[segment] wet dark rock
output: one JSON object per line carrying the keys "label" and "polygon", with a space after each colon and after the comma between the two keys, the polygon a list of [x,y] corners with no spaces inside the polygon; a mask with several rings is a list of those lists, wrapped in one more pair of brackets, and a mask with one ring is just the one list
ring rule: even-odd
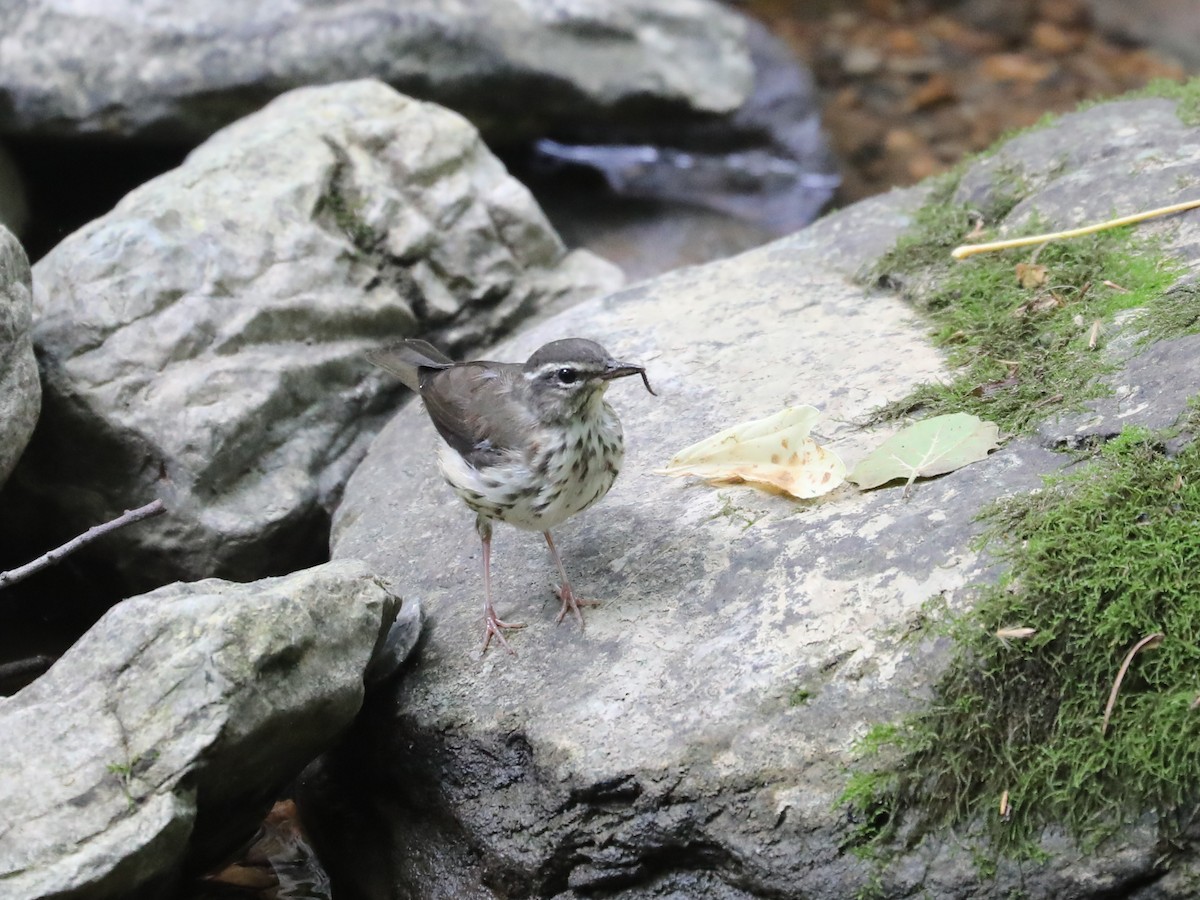
{"label": "wet dark rock", "polygon": [[29,440],[38,417],[41,403],[41,389],[32,341],[32,298],[30,268],[24,252],[14,235],[0,223],[0,485],[8,477]]}
{"label": "wet dark rock", "polygon": [[839,183],[837,165],[821,127],[820,111],[812,76],[786,46],[755,21],[745,21],[755,76],[754,89],[744,104],[728,116],[701,123],[675,125],[668,132],[658,125],[632,126],[619,124],[576,131],[580,138],[593,134],[596,143],[574,143],[543,139],[536,144],[535,155],[544,166],[583,166],[599,172],[617,196],[688,204],[712,209],[753,225],[770,235],[786,234],[810,223],[833,195]]}
{"label": "wet dark rock", "polygon": [[695,206],[653,201],[637,201],[615,197],[603,187],[596,189],[581,188],[566,192],[555,190],[556,185],[539,184],[534,187],[538,200],[568,246],[584,248],[616,264],[631,282],[663,274],[682,267],[702,264],[741,253],[772,240],[775,236],[762,228],[721,213]]}
{"label": "wet dark rock", "polygon": [[0,144],[0,224],[18,237],[22,237],[29,221],[30,213],[22,176],[11,155],[4,146]]}
{"label": "wet dark rock", "polygon": [[[608,397],[621,414],[630,446],[621,477],[604,502],[563,526],[556,538],[577,591],[604,602],[587,613],[587,629],[554,624],[553,571],[538,536],[497,526],[493,559],[498,612],[529,624],[508,638],[519,656],[480,652],[479,548],[469,513],[444,486],[433,463],[438,438],[419,408],[406,408],[384,429],[351,479],[333,525],[333,556],[362,557],[421,600],[429,626],[402,679],[361,718],[353,739],[326,760],[324,796],[354,796],[330,822],[334,885],[349,896],[554,896],[796,897],[838,900],[874,886],[890,897],[1109,896],[1159,881],[1161,848],[1153,821],[1140,820],[1093,853],[1051,829],[1042,838],[1043,861],[999,862],[995,874],[981,877],[969,848],[934,834],[881,870],[844,849],[855,827],[838,801],[857,737],[920,703],[938,677],[950,649],[944,640],[903,638],[929,598],[940,593],[954,609],[966,603],[972,583],[994,576],[993,562],[974,547],[979,509],[999,496],[1032,490],[1070,461],[1036,436],[1011,441],[984,461],[904,491],[839,492],[803,505],[741,487],[716,490],[653,475],[678,448],[724,427],[804,402],[824,408],[817,432],[851,464],[881,439],[851,424],[879,404],[947,371],[903,300],[851,281],[901,233],[921,197],[920,189],[864,201],[783,240],[728,260],[676,272],[574,307],[489,351],[491,358],[520,359],[549,338],[584,334],[647,366],[659,398],[615,385]],[[1063,166],[1061,155],[1020,150],[1080,142],[1078,117],[1010,143],[1035,191],[1007,219],[1019,223],[1044,201],[1052,222],[1115,197],[1109,165],[1146,176],[1126,179],[1119,192],[1135,209],[1160,205],[1161,168],[1179,183],[1200,177],[1193,159],[1198,129],[1171,126],[1151,135],[1128,133],[1146,120],[1168,125],[1158,100],[1092,109],[1087,133],[1111,134],[1104,163]],[[1193,339],[1131,352],[1111,411],[1125,425],[1171,422],[1195,388]],[[991,159],[976,163],[962,183],[965,197],[1003,188]],[[1191,263],[1193,213],[1160,224],[1169,245]],[[1147,896],[1186,897],[1185,878],[1170,887]],[[350,837],[369,831],[363,865]],[[1187,850],[1178,865],[1195,871]]]}
{"label": "wet dark rock", "polygon": [[4,526],[46,530],[44,548],[159,495],[167,502],[169,514],[107,538],[104,555],[130,590],[213,575],[243,580],[288,571],[324,559],[328,509],[398,396],[396,382],[371,369],[361,353],[404,336],[426,334],[453,348],[478,344],[550,305],[608,291],[621,280],[614,267],[584,252],[568,253],[526,190],[506,173],[465,119],[447,111],[400,95],[376,81],[296,90],[211,138],[180,166],[130,193],[114,210],[67,238],[35,266],[36,335],[46,390],[45,414],[12,493]]}
{"label": "wet dark rock", "polygon": [[162,888],[186,870],[202,872],[226,857],[252,836],[277,791],[350,724],[364,699],[363,672],[401,604],[363,564],[346,560],[283,577],[245,585],[213,580],[168,586],[117,605],[42,677],[13,697],[0,699],[0,874],[6,900],[49,897],[130,898],[143,889]]}

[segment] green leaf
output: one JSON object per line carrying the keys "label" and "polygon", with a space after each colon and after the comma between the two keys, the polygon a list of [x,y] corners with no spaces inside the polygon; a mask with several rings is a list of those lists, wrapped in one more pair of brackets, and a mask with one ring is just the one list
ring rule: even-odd
{"label": "green leaf", "polygon": [[999,446],[999,427],[967,413],[957,413],[925,419],[899,431],[854,467],[848,478],[862,489],[870,489],[898,479],[906,479],[906,490],[917,477],[928,477],[947,473],[982,459]]}

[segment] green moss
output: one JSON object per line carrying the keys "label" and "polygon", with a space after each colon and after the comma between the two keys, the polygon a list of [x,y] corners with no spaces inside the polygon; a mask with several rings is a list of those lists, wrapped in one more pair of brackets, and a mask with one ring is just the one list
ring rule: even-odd
{"label": "green moss", "polygon": [[[927,708],[896,725],[873,729],[859,748],[864,764],[853,774],[843,798],[859,825],[850,843],[876,851],[901,835],[907,843],[934,829],[958,828],[984,835],[992,852],[1030,856],[1044,827],[1061,824],[1087,847],[1152,812],[1168,840],[1176,822],[1193,814],[1200,795],[1200,565],[1200,444],[1192,442],[1173,458],[1163,452],[1166,435],[1129,428],[1076,473],[1048,479],[1044,491],[1003,502],[988,511],[990,550],[1011,568],[999,584],[981,590],[977,606],[951,623],[958,650]],[[1124,678],[1106,734],[1101,731],[1106,701],[1124,657],[1141,638],[1156,633],[1166,635],[1160,646],[1137,654]],[[1200,423],[1200,403],[1193,403],[1182,425],[1189,430]],[[1031,636],[1013,636],[1015,628],[1036,629]],[[1007,813],[1001,816],[1001,797],[1007,798]]]}
{"label": "green moss", "polygon": [[330,188],[318,201],[315,211],[317,215],[327,214],[339,230],[360,250],[371,251],[378,242],[379,238],[374,232],[361,218],[360,203],[339,190]]}
{"label": "green moss", "polygon": [[[949,383],[924,385],[902,399],[875,412],[874,422],[918,413],[931,414],[965,411],[996,421],[1009,434],[1025,431],[1058,409],[1071,408],[1106,391],[1098,377],[1109,369],[1103,352],[1103,328],[1117,311],[1144,306],[1144,327],[1152,340],[1200,331],[1196,286],[1163,293],[1183,274],[1184,266],[1131,228],[1112,230],[1084,238],[955,261],[948,255],[980,221],[989,227],[1002,220],[1029,192],[1024,173],[1012,167],[994,173],[988,209],[970,209],[952,200],[968,161],[933,182],[931,194],[910,228],[872,270],[872,280],[896,286],[929,317],[935,343],[945,351],[957,374]],[[1177,101],[1177,112],[1186,124],[1200,124],[1200,77],[1181,83],[1158,79],[1129,97],[1163,97]],[[1017,263],[1035,263],[1048,269],[1045,285],[1023,287],[1015,276]],[[1033,216],[1021,233],[1032,234],[1050,230]],[[1049,115],[1021,132],[1046,127],[1056,119]],[[974,159],[992,154],[1011,138],[1011,134]],[[1101,321],[1101,334],[1093,341],[1093,325]]]}
{"label": "green moss", "polygon": [[1138,319],[1137,327],[1142,333],[1142,342],[1146,343],[1200,332],[1200,283],[1190,283],[1181,285],[1165,293],[1148,307],[1144,315]]}
{"label": "green moss", "polygon": [[[1071,408],[1106,391],[1097,377],[1110,367],[1101,351],[1104,326],[1118,310],[1154,306],[1184,267],[1127,228],[1021,250],[984,254],[959,262],[949,256],[970,230],[976,212],[950,202],[954,181],[940,183],[910,229],[874,269],[874,279],[896,286],[924,312],[932,326],[934,342],[943,349],[956,374],[949,382],[921,385],[908,396],[875,412],[876,422],[917,413],[969,412],[998,423],[1006,433],[1023,433],[1058,408]],[[993,191],[993,208],[982,211],[985,222],[1003,218],[1021,194],[1021,182],[1014,178],[1003,191]],[[1023,287],[1016,275],[1018,264],[1045,266],[1045,283]],[[1024,230],[1028,234],[1048,230],[1035,216]],[[1179,316],[1185,315],[1182,303],[1175,303]],[[1166,326],[1172,319],[1165,315],[1159,319]]]}
{"label": "green moss", "polygon": [[[913,845],[928,833],[952,828],[973,849],[982,872],[1001,855],[1043,859],[1038,841],[1046,827],[1065,827],[1086,848],[1150,814],[1168,842],[1200,804],[1200,633],[1200,448],[1194,441],[1173,457],[1163,448],[1200,433],[1200,405],[1195,399],[1173,434],[1129,428],[1068,475],[1049,479],[1043,491],[990,508],[987,547],[1008,572],[997,585],[979,588],[974,610],[956,616],[932,601],[912,625],[914,635],[952,637],[956,651],[927,708],[898,722],[873,728],[858,746],[859,759],[840,801],[853,823],[844,848],[884,868],[897,848]],[[911,229],[873,271],[874,279],[900,289],[928,321],[955,374],[949,383],[923,386],[875,418],[968,411],[996,422],[1008,433],[1024,432],[1055,411],[1105,393],[1102,376],[1112,366],[1103,350],[1115,314],[1140,308],[1135,327],[1147,342],[1200,332],[1200,285],[1176,285],[1185,268],[1156,244],[1129,229],[956,262],[949,255],[981,218],[986,226],[1000,221],[1029,191],[1019,171],[998,173],[987,210],[970,210],[952,201],[962,169],[938,181]],[[1174,98],[1184,122],[1200,123],[1200,79],[1184,85],[1159,82],[1141,94]],[[1107,732],[1101,733],[1105,704],[1124,657],[1140,639],[1155,632],[1166,635],[1160,646],[1137,654],[1121,686]],[[1045,266],[1046,282],[1021,286],[1016,264]],[[1030,219],[1022,233],[1050,230]]]}

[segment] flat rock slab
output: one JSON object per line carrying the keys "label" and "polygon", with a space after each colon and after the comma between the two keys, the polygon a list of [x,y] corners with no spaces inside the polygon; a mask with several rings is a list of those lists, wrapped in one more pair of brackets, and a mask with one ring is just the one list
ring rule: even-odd
{"label": "flat rock slab", "polygon": [[396,386],[367,364],[362,352],[409,335],[435,335],[452,345],[478,343],[547,307],[611,290],[622,280],[614,267],[585,252],[568,253],[529,194],[484,146],[476,130],[458,115],[399,94],[379,82],[363,81],[294,91],[209,139],[179,167],[138,188],[104,216],[64,240],[35,266],[35,333],[46,389],[46,413],[20,477],[22,522],[47,524],[46,546],[161,495],[170,514],[113,536],[107,548],[128,590],[142,590],[174,580],[219,576],[246,580],[296,568],[323,558],[329,506],[396,401]]}
{"label": "flat rock slab", "polygon": [[[630,453],[612,493],[555,535],[577,591],[604,603],[587,611],[587,629],[554,624],[553,571],[539,536],[498,527],[493,555],[499,614],[529,625],[509,638],[518,655],[480,653],[482,589],[472,517],[443,484],[435,468],[436,435],[416,403],[388,424],[351,480],[334,522],[333,555],[360,557],[410,590],[430,613],[428,634],[391,704],[381,704],[330,764],[335,782],[356,792],[361,808],[343,816],[330,843],[348,862],[338,873],[365,896],[581,896],[618,888],[631,896],[845,898],[868,888],[877,872],[843,847],[853,828],[839,802],[856,737],[914,707],[939,675],[948,645],[904,638],[934,595],[963,605],[971,584],[995,574],[972,548],[981,507],[1002,495],[1032,490],[1067,461],[1046,437],[1015,439],[983,461],[913,488],[857,492],[849,485],[813,502],[665,479],[652,473],[682,447],[729,425],[807,402],[823,409],[816,436],[852,465],[884,437],[856,429],[855,419],[920,382],[948,374],[905,304],[890,294],[866,291],[849,277],[877,259],[903,229],[920,193],[904,192],[863,202],[782,241],[729,260],[671,274],[573,309],[488,352],[490,358],[521,359],[546,340],[572,335],[595,338],[620,357],[644,361],[660,397],[647,396],[632,380],[614,385],[608,395],[624,421]],[[1139,826],[1101,856],[1085,856],[1060,836],[1046,835],[1042,865],[1005,865],[984,885],[967,848],[934,836],[886,870],[884,890],[894,895],[1003,897],[1019,887],[1034,896],[1101,894],[1157,874],[1154,829]],[[1139,141],[1111,140],[1105,155],[1103,122],[1095,121],[1094,178],[1107,178],[1112,156],[1142,159]],[[1080,202],[1100,187],[1049,158],[1031,160],[1029,178],[1069,177]],[[1109,135],[1131,114],[1158,116],[1156,101],[1112,110]],[[1131,363],[1116,381],[1129,387],[1151,370]],[[1162,148],[1164,161],[1187,151],[1182,145]],[[1066,123],[1043,141],[1067,141]],[[1179,410],[1180,395],[1156,393]],[[1016,214],[1037,208],[1036,194]]]}
{"label": "flat rock slab", "polygon": [[[812,230],[734,259],[669,275],[601,301],[585,303],[499,347],[490,357],[520,360],[546,340],[571,335],[594,337],[620,357],[644,361],[659,398],[626,380],[608,392],[625,425],[629,448],[621,479],[603,503],[561,528],[558,542],[577,590],[604,603],[587,611],[587,629],[554,624],[553,572],[539,536],[499,527],[493,547],[500,616],[530,624],[509,638],[518,655],[477,653],[482,634],[479,553],[470,515],[435,474],[436,435],[416,403],[388,425],[352,479],[335,520],[334,556],[361,556],[419,596],[431,623],[417,663],[400,687],[397,749],[402,772],[428,763],[400,748],[410,739],[452,773],[446,803],[481,846],[488,881],[549,893],[555,883],[584,890],[642,878],[651,858],[693,834],[729,866],[749,867],[756,886],[802,884],[828,865],[848,876],[860,866],[853,858],[812,862],[836,842],[835,779],[854,739],[887,701],[922,687],[927,676],[896,638],[931,595],[954,592],[980,571],[967,545],[979,506],[1004,491],[1034,487],[1052,455],[1032,446],[1027,456],[1005,454],[918,488],[910,501],[898,489],[861,493],[847,486],[816,502],[800,503],[741,488],[716,489],[653,475],[677,449],[727,426],[806,402],[822,407],[819,437],[851,464],[882,438],[855,429],[854,420],[943,370],[903,301],[865,291],[822,261],[830,238],[845,240],[864,220],[842,226],[835,217]],[[475,753],[509,760],[499,774],[465,761]],[[439,733],[473,746],[438,753]],[[876,204],[877,222],[893,217],[888,200]]]}
{"label": "flat rock slab", "polygon": [[572,124],[589,125],[606,118],[632,119],[730,112],[749,94],[753,75],[741,19],[712,0],[473,0],[448,4],[439,0],[268,0],[249,7],[198,0],[90,0],[84,5],[38,0],[7,0],[0,8],[0,97],[0,131],[118,136],[141,135],[174,141],[199,140],[291,88],[367,77],[378,78],[402,90],[464,112],[492,134],[512,139]]}
{"label": "flat rock slab", "polygon": [[361,563],[347,560],[250,585],[213,580],[169,586],[116,605],[40,679],[0,704],[0,880],[6,900],[47,897],[126,898],[145,885],[167,882],[183,865],[210,866],[251,836],[279,789],[351,723],[363,700],[363,672],[396,615],[399,602]]}

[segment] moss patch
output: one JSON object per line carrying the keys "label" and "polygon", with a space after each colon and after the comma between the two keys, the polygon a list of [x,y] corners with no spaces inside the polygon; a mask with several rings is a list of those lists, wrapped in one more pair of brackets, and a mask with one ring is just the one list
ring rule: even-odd
{"label": "moss patch", "polygon": [[[1048,479],[1042,492],[997,504],[984,514],[990,526],[983,544],[1008,571],[998,584],[978,588],[973,610],[956,614],[932,600],[920,619],[918,637],[950,636],[956,653],[926,707],[899,722],[875,726],[858,746],[859,759],[840,801],[855,822],[845,849],[877,860],[880,873],[892,854],[933,832],[957,831],[986,873],[1002,855],[1038,859],[1043,829],[1064,827],[1087,848],[1151,814],[1168,842],[1200,809],[1200,475],[1200,401],[1170,434],[1130,428],[1068,474]],[[1200,332],[1200,284],[1177,285],[1185,266],[1130,229],[957,262],[948,256],[978,222],[997,223],[1029,192],[1019,173],[998,173],[989,210],[970,210],[951,202],[962,169],[938,182],[910,230],[872,272],[874,279],[898,288],[925,315],[956,374],[947,385],[927,385],[877,413],[876,419],[967,411],[996,422],[1008,433],[1027,431],[1053,412],[1106,393],[1101,376],[1114,365],[1103,349],[1115,314],[1140,307],[1136,328],[1147,342]],[[1181,119],[1200,125],[1200,79],[1182,85],[1161,81],[1141,94],[1176,99]],[[1133,658],[1116,699],[1106,734],[1101,732],[1107,698],[1127,653],[1145,636],[1162,633],[1163,641]],[[1180,434],[1194,439],[1173,457],[1164,448],[1181,444]],[[1031,220],[1023,234],[1050,230]]]}
{"label": "moss patch", "polygon": [[1149,304],[1144,315],[1138,319],[1137,327],[1143,332],[1142,343],[1148,343],[1200,332],[1200,283],[1181,284]]}
{"label": "moss patch", "polygon": [[788,706],[800,706],[808,704],[813,697],[813,692],[805,688],[797,687],[790,692],[788,699]]}
{"label": "moss patch", "polygon": [[[1057,410],[1076,408],[1084,401],[1107,392],[1099,377],[1112,367],[1103,353],[1105,327],[1119,310],[1145,307],[1144,328],[1153,340],[1200,331],[1199,290],[1191,286],[1164,293],[1186,269],[1152,240],[1129,227],[1043,246],[982,255],[957,263],[948,256],[980,222],[986,225],[1001,221],[1029,192],[1022,175],[1015,170],[997,172],[990,208],[978,210],[954,203],[952,197],[969,161],[939,179],[912,227],[871,271],[873,280],[899,288],[932,321],[934,343],[944,350],[957,375],[947,384],[922,385],[908,396],[877,411],[872,421],[893,419],[915,413],[936,414],[964,411],[995,421],[1008,433],[1022,433]],[[1183,83],[1158,80],[1126,98],[1159,97],[1174,100],[1183,123],[1200,125],[1200,77]],[[1018,265],[1046,267],[1044,284],[1021,283],[1017,275]],[[1021,232],[1032,235],[1049,229],[1034,216]],[[1025,131],[1050,125],[1056,118],[1050,115]],[[977,158],[996,152],[1008,137]],[[980,240],[995,238],[985,232]]]}
{"label": "moss patch", "polygon": [[[909,842],[935,828],[980,827],[997,853],[1030,854],[1044,826],[1063,825],[1087,846],[1151,811],[1169,836],[1177,816],[1189,817],[1200,800],[1200,540],[1200,444],[1192,441],[1175,458],[1164,454],[1164,436],[1129,428],[1076,473],[1049,479],[1043,492],[1002,502],[986,514],[992,525],[989,547],[1011,569],[998,585],[982,589],[975,610],[942,623],[960,648],[928,707],[900,724],[876,727],[860,748],[863,758],[887,758],[887,765],[854,773],[843,797],[860,825],[851,843],[870,852],[903,833]],[[1157,632],[1166,636],[1160,645],[1135,656],[1121,686],[1106,734],[1100,733],[1106,701],[1124,657],[1141,638]],[[1194,434],[1200,420],[1198,405],[1181,427]],[[1036,629],[1031,636],[1014,636],[1016,628]]]}
{"label": "moss patch", "polygon": [[[1107,391],[1097,378],[1113,365],[1102,352],[1106,326],[1117,311],[1139,307],[1152,308],[1182,272],[1184,266],[1126,228],[1028,249],[981,255],[959,262],[948,255],[971,230],[972,219],[995,222],[1007,213],[1023,194],[1020,180],[1012,177],[989,210],[971,210],[950,201],[957,178],[945,178],[916,216],[913,227],[879,263],[872,274],[877,281],[897,286],[932,322],[934,343],[943,349],[957,373],[949,383],[922,385],[904,398],[875,412],[876,422],[919,412],[930,414],[969,412],[998,423],[1006,433],[1026,432],[1056,409],[1072,408]],[[1031,235],[1048,229],[1036,219],[1024,231]]]}

